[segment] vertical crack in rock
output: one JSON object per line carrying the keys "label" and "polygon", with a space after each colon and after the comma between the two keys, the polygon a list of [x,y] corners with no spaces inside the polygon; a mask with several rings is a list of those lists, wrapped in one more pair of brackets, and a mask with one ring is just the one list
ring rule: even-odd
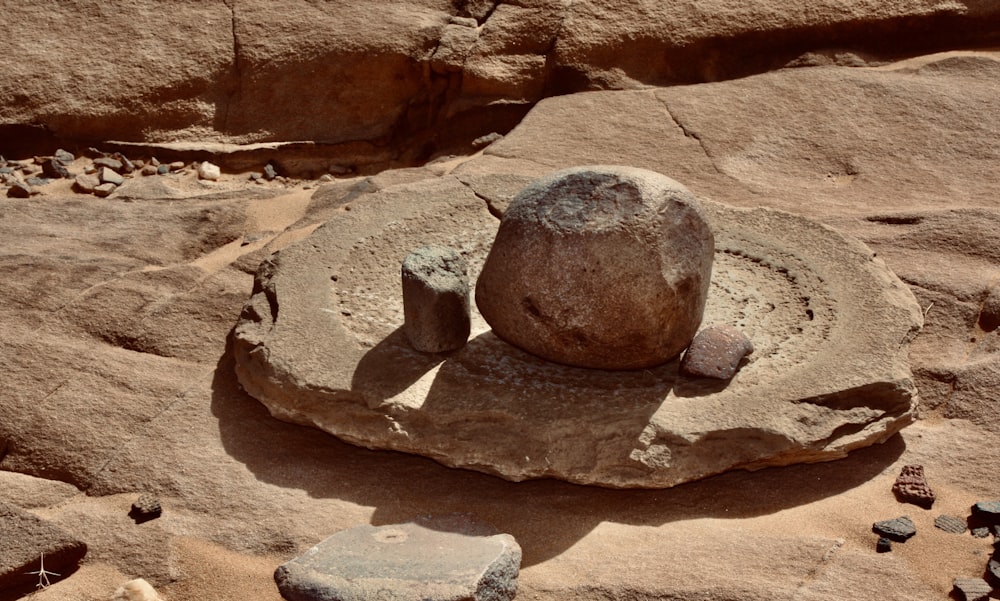
{"label": "vertical crack in rock", "polygon": [[718,166],[712,154],[701,137],[697,133],[690,129],[681,122],[674,113],[665,99],[661,98],[654,94],[654,98],[658,99],[664,107],[665,111],[673,122],[683,133],[686,137],[697,141],[702,151],[716,172],[721,175],[727,175]]}
{"label": "vertical crack in rock", "polygon": [[230,69],[231,81],[227,87],[224,98],[219,109],[222,113],[220,121],[223,131],[231,131],[230,118],[233,111],[233,107],[238,101],[241,94],[242,82],[241,46],[238,31],[237,0],[224,0],[224,4],[229,8],[231,16],[232,58]]}

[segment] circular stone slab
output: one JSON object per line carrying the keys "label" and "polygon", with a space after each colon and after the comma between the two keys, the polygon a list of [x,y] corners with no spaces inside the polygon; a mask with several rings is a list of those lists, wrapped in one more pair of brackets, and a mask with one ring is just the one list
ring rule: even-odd
{"label": "circular stone slab", "polygon": [[701,323],[712,271],[713,237],[695,196],[677,182],[650,170],[612,166],[589,166],[561,170],[533,182],[517,195],[506,211],[476,287],[476,306],[498,337],[540,357],[569,365],[606,369],[635,369],[659,365],[679,355],[690,343]]}
{"label": "circular stone slab", "polygon": [[616,372],[570,367],[545,361],[497,339],[477,311],[472,311],[470,343],[450,355],[424,355],[412,349],[405,338],[398,266],[411,249],[430,244],[455,248],[468,262],[470,282],[476,280],[497,229],[497,221],[470,189],[448,176],[381,190],[263,263],[236,330],[233,346],[240,383],[279,419],[317,427],[358,445],[427,455],[446,465],[479,470],[514,480],[548,477],[611,487],[667,487],[726,471],[836,459],[857,448],[883,441],[912,421],[917,397],[907,362],[907,345],[922,325],[922,314],[911,292],[862,243],[800,217],[768,209],[743,210],[702,201],[715,237],[716,253],[704,322],[735,325],[754,342],[755,352],[730,382],[682,376],[677,359],[652,369]]}

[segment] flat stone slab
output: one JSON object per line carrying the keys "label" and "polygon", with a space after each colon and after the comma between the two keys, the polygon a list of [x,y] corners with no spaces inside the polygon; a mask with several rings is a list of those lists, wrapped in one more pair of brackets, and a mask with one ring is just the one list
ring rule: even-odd
{"label": "flat stone slab", "polygon": [[302,555],[280,566],[275,573],[275,580],[282,595],[290,601],[351,601],[365,599],[377,599],[383,601],[507,601],[515,597],[522,549],[510,535],[496,533],[461,519],[446,519],[377,527],[366,525],[342,531],[329,537]]}
{"label": "flat stone slab", "polygon": [[717,243],[714,269],[703,324],[733,324],[753,340],[756,349],[739,373],[729,382],[681,375],[678,360],[651,369],[617,372],[563,366],[541,360],[498,339],[474,309],[469,344],[450,355],[427,356],[413,350],[404,337],[399,265],[411,249],[430,244],[454,247],[468,261],[470,282],[476,281],[499,224],[484,202],[451,176],[387,188],[371,196],[264,263],[234,334],[236,368],[241,384],[279,419],[318,427],[356,445],[425,455],[449,466],[479,470],[513,480],[546,477],[611,487],[663,488],[737,468],[749,469],[843,458],[850,450],[884,441],[912,421],[917,397],[907,361],[907,345],[922,325],[922,313],[908,288],[864,244],[807,219],[771,209],[740,209],[702,201]]}
{"label": "flat stone slab", "polygon": [[71,536],[68,532],[16,506],[0,501],[0,587],[0,591],[20,591],[29,592],[39,585],[43,559],[48,581],[53,583],[76,569],[79,562],[87,552],[87,545]]}

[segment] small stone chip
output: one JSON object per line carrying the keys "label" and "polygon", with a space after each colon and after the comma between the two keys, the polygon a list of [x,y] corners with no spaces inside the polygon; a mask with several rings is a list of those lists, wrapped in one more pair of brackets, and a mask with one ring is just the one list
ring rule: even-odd
{"label": "small stone chip", "polygon": [[132,505],[129,515],[137,525],[157,518],[162,515],[162,508],[159,499],[152,495],[148,494],[142,494]]}
{"label": "small stone chip", "polygon": [[966,521],[959,517],[948,515],[940,515],[935,520],[935,527],[949,533],[960,534],[964,533],[967,528]]}
{"label": "small stone chip", "polygon": [[876,547],[876,551],[879,553],[886,553],[892,551],[892,542],[889,538],[883,537],[879,537]]}
{"label": "small stone chip", "polygon": [[978,538],[987,538],[990,534],[990,529],[987,527],[976,527],[971,529],[971,533],[973,537]]}
{"label": "small stone chip", "polygon": [[966,601],[986,601],[991,591],[991,587],[986,581],[981,578],[956,578],[954,581],[954,589],[960,594],[959,599]]}
{"label": "small stone chip", "polygon": [[914,504],[929,510],[935,501],[935,495],[927,483],[922,465],[905,465],[896,480],[892,489],[899,501]]}
{"label": "small stone chip", "polygon": [[1000,558],[995,553],[988,563],[987,568],[987,576],[994,586],[1000,587]]}
{"label": "small stone chip", "polygon": [[14,182],[8,190],[6,195],[11,198],[29,198],[32,193],[31,187],[22,182]]}
{"label": "small stone chip", "polygon": [[874,523],[872,528],[874,532],[893,541],[900,542],[904,542],[916,534],[915,523],[907,516],[902,516],[897,518]]}
{"label": "small stone chip", "polygon": [[736,327],[729,325],[713,325],[704,329],[696,335],[684,355],[681,366],[682,371],[691,376],[728,380],[735,375],[743,358],[752,353],[755,348],[748,337]]}

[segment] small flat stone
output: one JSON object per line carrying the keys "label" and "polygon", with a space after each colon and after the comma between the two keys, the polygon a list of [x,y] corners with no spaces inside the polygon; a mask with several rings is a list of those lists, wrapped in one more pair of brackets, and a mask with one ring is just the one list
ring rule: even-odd
{"label": "small flat stone", "polygon": [[99,197],[106,197],[113,193],[117,187],[117,186],[111,183],[104,183],[95,187],[94,194]]}
{"label": "small flat stone", "polygon": [[978,538],[987,538],[990,534],[990,527],[980,526],[982,527],[975,527],[971,529],[971,533],[973,537]]}
{"label": "small flat stone", "polygon": [[991,591],[991,587],[983,578],[956,578],[954,581],[954,590],[958,593],[960,601],[986,601]]}
{"label": "small flat stone", "polygon": [[11,198],[28,198],[31,196],[32,192],[31,188],[25,183],[17,181],[12,183],[7,192],[7,196]]}
{"label": "small flat stone", "polygon": [[454,523],[443,526],[424,522],[374,527],[366,525],[342,531],[326,539],[302,555],[280,566],[276,571],[274,577],[282,596],[289,601],[327,601],[348,599],[424,600],[429,601],[463,599],[482,601],[506,601],[514,598],[521,557],[520,547],[510,535],[489,533],[471,524]]}
{"label": "small flat stone", "polygon": [[158,171],[158,166],[151,164],[147,164],[142,167],[141,172],[142,176],[149,176],[156,175]]}
{"label": "small flat stone", "polygon": [[401,270],[404,317],[404,332],[414,348],[422,352],[435,353],[457,350],[465,345],[471,332],[468,269],[466,261],[453,249],[441,247],[423,247],[410,253],[403,262]]}
{"label": "small flat stone", "polygon": [[113,184],[117,186],[124,183],[124,178],[119,174],[113,170],[107,167],[102,167],[99,172],[99,178],[102,184]]}
{"label": "small flat stone", "polygon": [[892,551],[892,541],[888,538],[884,537],[880,537],[877,542],[876,547],[876,551],[879,553],[886,553]]}
{"label": "small flat stone", "polygon": [[6,166],[2,166],[1,168],[0,166],[0,174],[12,174],[14,173],[14,169],[10,167]]}
{"label": "small flat stone", "polygon": [[53,156],[54,159],[66,166],[70,165],[75,159],[75,156],[71,153],[63,149],[57,149]]}
{"label": "small flat stone", "polygon": [[183,161],[174,161],[169,164],[170,171],[178,171],[184,169],[186,165]]}
{"label": "small flat stone", "polygon": [[939,515],[935,520],[935,527],[949,533],[958,534],[964,533],[967,529],[966,519],[949,515]]}
{"label": "small flat stone", "polygon": [[749,338],[733,325],[713,325],[704,329],[696,335],[687,350],[681,364],[681,369],[685,374],[696,377],[706,377],[723,380],[729,380],[735,375],[743,358],[752,353],[754,348]]}
{"label": "small flat stone", "polygon": [[114,171],[120,171],[124,168],[122,162],[112,157],[100,157],[93,160],[93,162],[98,168],[105,167]]}
{"label": "small flat stone", "polygon": [[157,518],[162,515],[162,508],[159,499],[152,495],[148,494],[142,494],[132,505],[128,516],[133,519],[137,525]]}
{"label": "small flat stone", "polygon": [[902,516],[897,518],[874,523],[872,528],[874,532],[893,541],[900,542],[904,542],[916,534],[916,529],[914,524],[908,516]]}
{"label": "small flat stone", "polygon": [[491,133],[477,138],[472,142],[472,147],[476,149],[483,148],[499,140],[503,139],[503,135],[496,132]]}
{"label": "small flat stone", "polygon": [[170,172],[170,165],[166,164],[161,164],[157,166],[156,173],[162,175],[164,175]]}
{"label": "small flat stone", "polygon": [[1000,501],[981,501],[972,506],[972,514],[973,518],[986,525],[991,525],[1000,524]]}
{"label": "small flat stone", "polygon": [[42,569],[41,564],[44,554],[44,570],[49,573],[49,581],[53,582],[73,571],[87,551],[87,546],[59,527],[39,518],[16,506],[0,501],[0,588],[6,594],[18,591],[30,592],[39,583],[40,575],[31,573]]}
{"label": "small flat stone", "polygon": [[29,177],[25,180],[28,185],[33,187],[42,186],[49,184],[53,180],[46,178],[33,177]]}
{"label": "small flat stone", "polygon": [[917,505],[929,510],[935,501],[935,495],[927,483],[922,465],[904,465],[892,488],[894,493],[899,501]]}
{"label": "small flat stone", "polygon": [[212,163],[206,161],[199,164],[197,169],[198,177],[203,180],[216,181],[221,177],[221,171],[219,167]]}

